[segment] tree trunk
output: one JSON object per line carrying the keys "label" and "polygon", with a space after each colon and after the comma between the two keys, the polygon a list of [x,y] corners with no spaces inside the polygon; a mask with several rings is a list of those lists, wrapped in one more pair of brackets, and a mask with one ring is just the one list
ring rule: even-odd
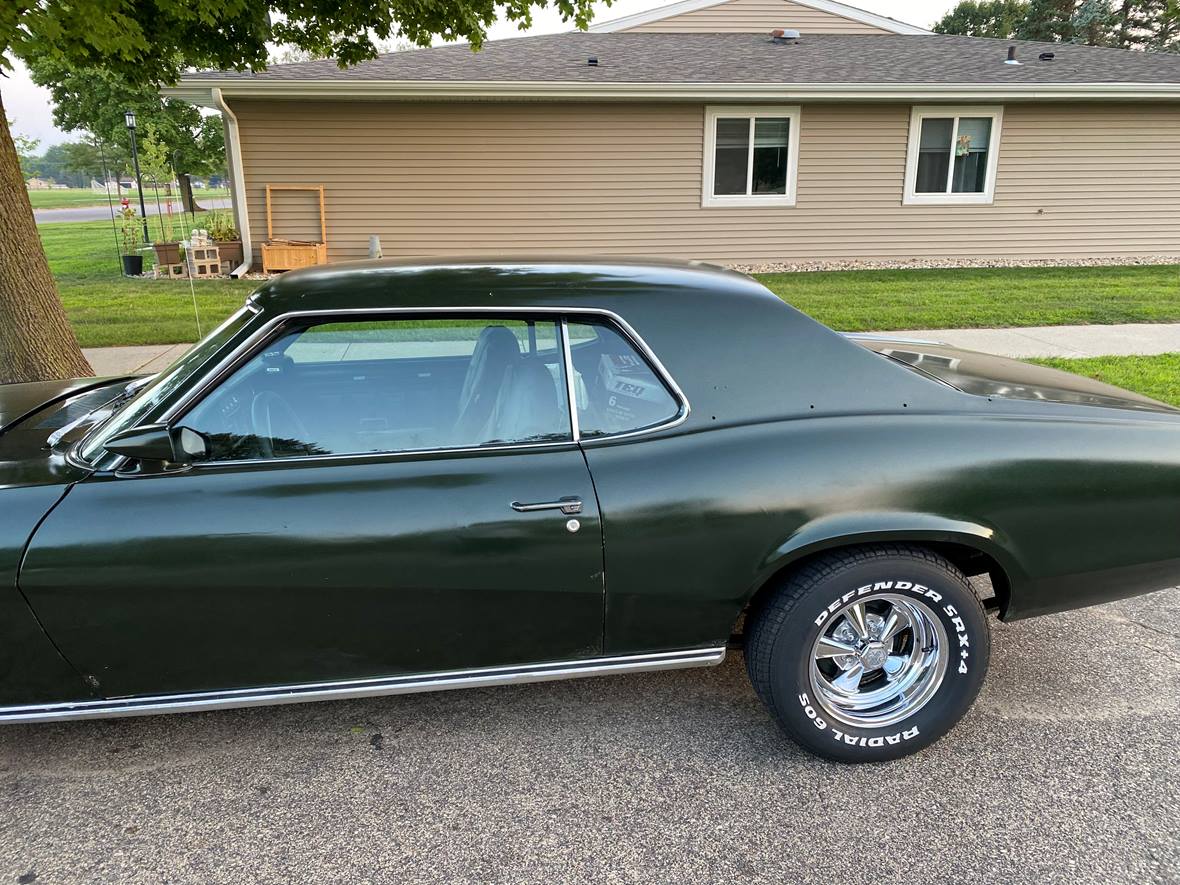
{"label": "tree trunk", "polygon": [[183,211],[191,214],[197,212],[204,210],[196,204],[192,186],[191,185],[191,180],[187,174],[179,173],[177,176],[180,192]]}
{"label": "tree trunk", "polygon": [[38,232],[32,209],[0,97],[0,383],[45,380],[93,375],[93,371],[82,354],[65,314]]}

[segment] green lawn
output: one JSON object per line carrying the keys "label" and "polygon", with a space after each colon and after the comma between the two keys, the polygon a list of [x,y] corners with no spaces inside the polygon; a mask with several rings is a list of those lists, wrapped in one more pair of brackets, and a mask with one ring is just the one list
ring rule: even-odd
{"label": "green lawn", "polygon": [[[107,206],[107,195],[103,192],[94,192],[88,188],[82,189],[65,189],[33,190],[29,191],[30,200],[34,209],[43,209],[72,207]],[[228,197],[228,191],[223,188],[217,189],[194,190],[196,200],[199,205],[202,197]],[[145,194],[145,200],[152,203],[155,199],[155,193],[149,189]],[[111,194],[114,201],[118,203],[118,195]],[[137,201],[138,197],[134,196],[132,201]],[[161,200],[165,196],[161,190]],[[129,195],[125,190],[123,196]]]}
{"label": "green lawn", "polygon": [[764,274],[758,278],[784,300],[822,322],[841,331],[888,330],[1180,321],[1180,265],[1129,267],[898,270]]}
{"label": "green lawn", "polygon": [[[127,279],[123,277],[110,222],[50,223],[39,228],[69,318],[83,347],[187,342],[197,340],[196,325],[189,281]],[[256,281],[219,280],[193,280],[202,328],[207,331],[241,305],[247,295],[260,284]],[[145,266],[152,264],[149,253]]]}
{"label": "green lawn", "polygon": [[[958,269],[828,272],[760,275],[761,280],[785,300],[824,323],[843,331],[1134,322],[1180,322],[1180,265],[1083,268]],[[133,280],[121,276],[110,222],[48,223],[39,228],[68,313],[83,346],[172,343],[195,340],[195,327],[188,282]],[[239,305],[257,282],[220,280],[195,282],[203,328],[208,328]]]}
{"label": "green lawn", "polygon": [[1134,391],[1172,405],[1180,406],[1180,352],[1152,356],[1113,356],[1079,359],[1045,358],[1027,361],[1072,372]]}

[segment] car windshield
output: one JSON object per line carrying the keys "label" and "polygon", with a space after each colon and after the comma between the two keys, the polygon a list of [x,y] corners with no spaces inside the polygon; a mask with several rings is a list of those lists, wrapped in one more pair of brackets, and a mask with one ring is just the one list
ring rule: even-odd
{"label": "car windshield", "polygon": [[247,323],[254,313],[248,308],[242,308],[190,349],[173,364],[153,378],[141,389],[131,390],[132,395],[112,409],[109,414],[81,443],[78,454],[86,463],[93,463],[103,452],[106,441],[117,432],[134,426],[156,406],[170,396]]}

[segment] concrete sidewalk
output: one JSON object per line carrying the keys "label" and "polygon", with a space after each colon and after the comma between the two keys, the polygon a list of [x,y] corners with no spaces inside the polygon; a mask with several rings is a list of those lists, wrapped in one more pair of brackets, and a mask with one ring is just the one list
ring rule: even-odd
{"label": "concrete sidewalk", "polygon": [[105,376],[154,373],[168,366],[193,345],[189,343],[174,344],[92,348],[84,348],[83,352],[97,376]]}
{"label": "concrete sidewalk", "polygon": [[1165,324],[1133,324],[1065,326],[988,329],[952,329],[882,332],[873,334],[941,342],[962,348],[1016,358],[1043,357],[1077,358],[1112,355],[1148,355],[1180,351],[1180,323]]}
{"label": "concrete sidewalk", "polygon": [[[875,332],[870,334],[945,343],[968,349],[1017,358],[1048,356],[1074,358],[1110,355],[1148,355],[1180,351],[1180,323],[1167,324],[1137,324],[978,329],[914,330]],[[173,344],[85,349],[84,353],[98,376],[157,372],[167,366],[182,354],[191,344]]]}

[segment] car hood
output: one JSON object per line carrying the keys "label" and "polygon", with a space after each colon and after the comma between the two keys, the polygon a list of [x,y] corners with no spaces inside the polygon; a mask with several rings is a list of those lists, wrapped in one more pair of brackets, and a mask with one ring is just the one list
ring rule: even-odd
{"label": "car hood", "polygon": [[1145,396],[1072,373],[1006,358],[953,347],[939,343],[908,339],[849,335],[850,339],[861,346],[908,366],[966,393],[990,397],[1159,412],[1180,412],[1173,407]]}
{"label": "car hood", "polygon": [[52,450],[48,444],[51,434],[112,398],[121,391],[130,379],[126,377],[92,378],[0,385],[0,487],[60,484],[76,481],[86,474],[85,470],[69,463],[62,452]]}

